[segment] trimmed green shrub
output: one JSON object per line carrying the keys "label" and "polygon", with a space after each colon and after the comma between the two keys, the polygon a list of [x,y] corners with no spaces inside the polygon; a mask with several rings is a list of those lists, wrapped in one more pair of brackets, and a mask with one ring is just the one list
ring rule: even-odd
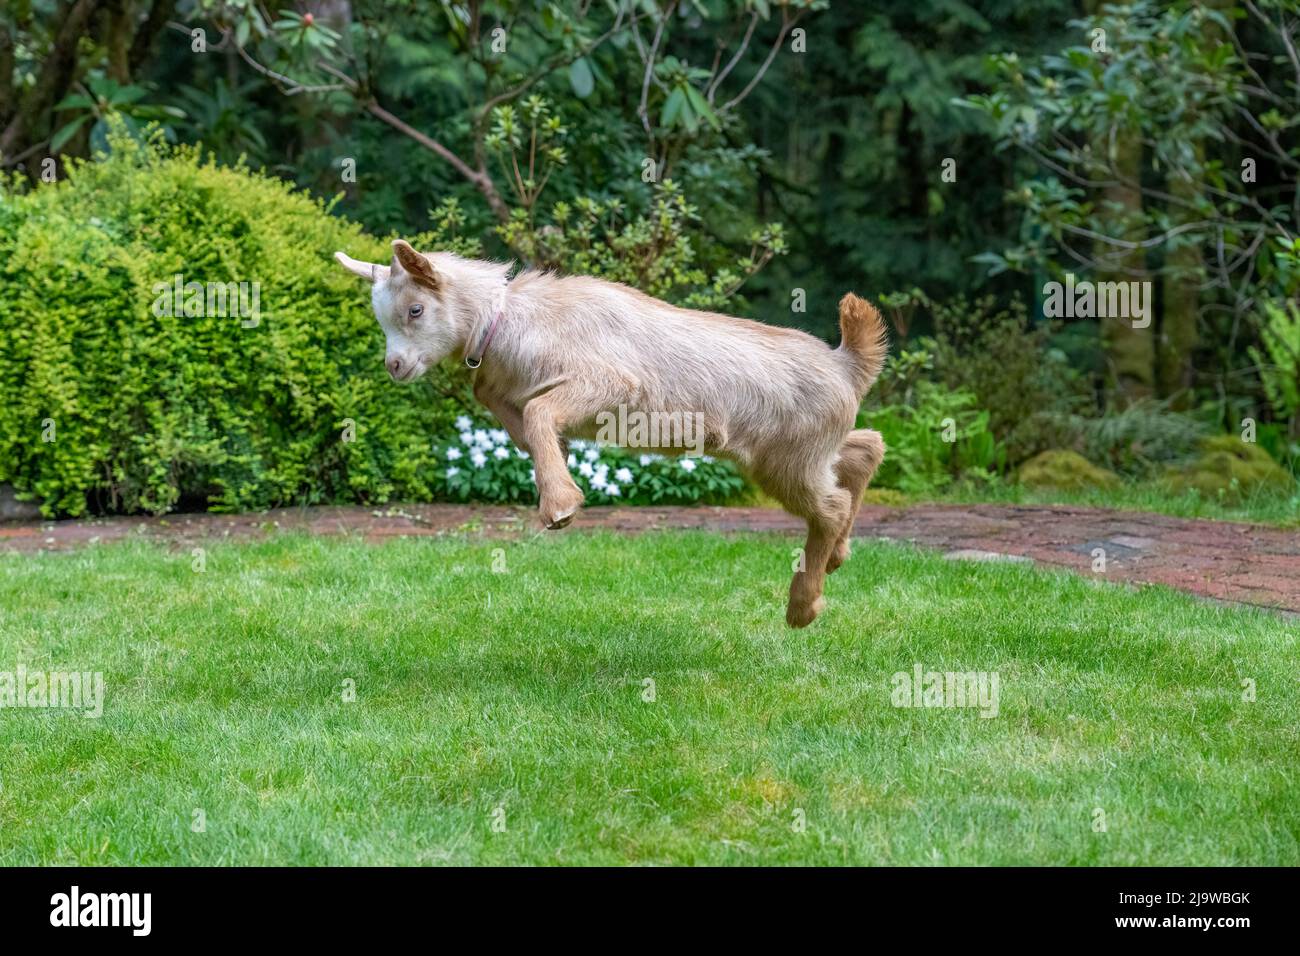
{"label": "trimmed green shrub", "polygon": [[[387,260],[386,244],[329,213],[329,208],[273,178],[206,162],[196,151],[116,136],[99,162],[72,164],[67,180],[26,190],[13,178],[0,188],[0,483],[11,482],[23,499],[38,500],[47,515],[144,511],[162,513],[183,506],[228,511],[284,505],[431,498],[436,457],[431,438],[447,431],[459,404],[442,368],[415,387],[396,387],[383,371],[383,336],[372,316],[366,287],[332,261],[336,248],[368,260]],[[175,298],[176,278],[202,286]]]}

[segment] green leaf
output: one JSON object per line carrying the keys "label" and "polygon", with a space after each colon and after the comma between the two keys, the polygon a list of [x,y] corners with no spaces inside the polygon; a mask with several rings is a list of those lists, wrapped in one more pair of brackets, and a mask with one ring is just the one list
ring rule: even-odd
{"label": "green leaf", "polygon": [[714,129],[720,128],[720,122],[705,98],[695,87],[687,85],[684,89],[694,112],[705,119]]}
{"label": "green leaf", "polygon": [[127,105],[138,101],[145,96],[147,92],[145,88],[134,85],[128,85],[115,88],[108,97],[109,103],[115,106]]}
{"label": "green leaf", "polygon": [[591,67],[586,58],[582,57],[574,61],[569,67],[569,77],[570,83],[576,95],[580,98],[587,98],[594,91],[594,77]]}
{"label": "green leaf", "polygon": [[681,86],[675,88],[666,100],[661,112],[660,125],[667,129],[672,129],[682,109],[687,104],[687,98]]}
{"label": "green leaf", "polygon": [[90,98],[82,94],[74,94],[66,97],[59,102],[54,108],[56,110],[61,110],[77,108],[92,108],[95,102]]}
{"label": "green leaf", "polygon": [[64,126],[53,135],[50,142],[50,153],[57,153],[90,117],[90,114],[83,114]]}

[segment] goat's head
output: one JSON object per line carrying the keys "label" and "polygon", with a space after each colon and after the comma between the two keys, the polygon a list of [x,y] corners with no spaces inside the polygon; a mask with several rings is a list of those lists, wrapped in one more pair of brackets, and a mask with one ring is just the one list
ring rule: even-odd
{"label": "goat's head", "polygon": [[459,336],[445,307],[447,278],[436,270],[430,258],[415,251],[406,241],[399,239],[393,242],[393,260],[388,266],[358,261],[338,251],[334,257],[349,271],[372,282],[372,306],[386,339],[385,364],[394,381],[413,381],[454,350],[459,342]]}

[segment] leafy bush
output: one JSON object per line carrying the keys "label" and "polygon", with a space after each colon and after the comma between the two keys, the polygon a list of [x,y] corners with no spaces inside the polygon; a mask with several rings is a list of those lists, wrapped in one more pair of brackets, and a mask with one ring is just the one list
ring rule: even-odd
{"label": "leafy bush", "polygon": [[533,95],[516,106],[504,105],[492,110],[493,127],[484,144],[496,158],[514,202],[508,221],[495,228],[498,238],[533,267],[601,277],[690,308],[718,310],[726,306],[750,278],[786,249],[782,226],[776,222],[753,228],[748,234],[749,250],[740,256],[703,241],[708,232],[700,229],[700,210],[688,200],[679,183],[667,178],[646,190],[643,182],[603,200],[582,194],[552,204],[547,222],[539,222],[540,198],[556,172],[567,164],[568,127],[544,97]]}
{"label": "leafy bush", "polygon": [[[436,457],[427,437],[445,429],[458,409],[438,371],[415,390],[394,388],[382,368],[382,338],[368,306],[368,289],[333,263],[335,248],[377,260],[385,256],[384,244],[328,213],[328,208],[272,178],[213,165],[189,149],[171,150],[155,137],[147,144],[119,133],[100,162],[72,164],[66,181],[25,190],[12,178],[0,189],[0,482],[11,482],[23,498],[39,500],[46,514],[144,510],[162,513],[180,506],[233,510],[302,503],[428,499]],[[226,303],[167,302],[177,276],[199,283],[248,283],[243,322]]]}
{"label": "leafy bush", "polygon": [[1260,333],[1266,351],[1250,348],[1251,356],[1259,366],[1265,391],[1278,417],[1289,422],[1292,434],[1300,437],[1300,305],[1293,301],[1285,303],[1264,302],[1266,321]]}
{"label": "leafy bush", "polygon": [[[584,492],[588,504],[721,504],[737,497],[745,488],[744,480],[730,463],[707,456],[696,458],[667,458],[581,440],[569,441],[568,469]],[[438,472],[438,489],[443,496],[454,499],[509,503],[537,501],[532,465],[528,454],[514,445],[505,431],[461,415],[456,422],[457,433],[436,446],[446,463]]]}
{"label": "leafy bush", "polygon": [[886,305],[897,315],[909,316],[918,309],[926,309],[933,320],[934,334],[917,339],[918,347],[931,355],[934,380],[951,391],[971,393],[978,407],[988,411],[988,427],[1004,446],[1008,462],[1016,464],[1041,451],[1070,443],[1067,416],[1081,411],[1088,402],[1086,382],[1071,366],[1064,352],[1052,346],[1053,327],[1049,323],[1031,324],[1024,304],[1017,298],[1003,309],[991,295],[971,301],[963,297],[939,302],[914,289],[907,293],[885,297]]}
{"label": "leafy bush", "polygon": [[933,358],[926,350],[903,351],[888,360],[876,387],[868,396],[867,405],[858,417],[858,426],[880,430],[888,451],[873,481],[873,487],[894,488],[917,495],[939,491],[958,480],[989,480],[1006,466],[1005,451],[991,432],[989,411],[980,408],[973,393],[965,390],[952,390],[926,376],[933,373]]}
{"label": "leafy bush", "polygon": [[1171,410],[1168,403],[1150,399],[1141,399],[1122,409],[1112,409],[1105,417],[1093,418],[1072,417],[1070,426],[1079,436],[1078,442],[1085,457],[1122,473],[1140,476],[1149,474],[1156,466],[1186,459],[1194,453],[1199,443],[1209,430],[1207,426],[1190,415]]}
{"label": "leafy bush", "polygon": [[688,202],[679,186],[668,179],[657,187],[649,211],[633,215],[622,200],[615,198],[603,202],[584,197],[554,204],[547,224],[535,228],[530,213],[517,209],[499,232],[504,241],[538,268],[554,268],[628,284],[649,294],[693,309],[716,310],[726,307],[746,281],[786,248],[780,224],[770,224],[751,233],[749,254],[710,270],[689,233],[698,218],[698,210]]}

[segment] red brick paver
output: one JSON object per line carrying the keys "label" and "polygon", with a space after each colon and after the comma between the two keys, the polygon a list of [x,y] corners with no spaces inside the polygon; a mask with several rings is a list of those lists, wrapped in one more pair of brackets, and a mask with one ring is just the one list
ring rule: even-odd
{"label": "red brick paver", "polygon": [[[905,508],[863,507],[855,528],[855,536],[912,542],[960,558],[1022,557],[1092,575],[1095,548],[1104,550],[1107,580],[1163,584],[1213,599],[1256,605],[1300,613],[1300,532],[1238,523],[1184,519],[1152,514],[1057,506],[971,505],[926,505]],[[532,509],[446,505],[407,505],[380,508],[324,507],[228,516],[205,514],[0,524],[0,549],[24,551],[61,550],[134,536],[176,543],[215,537],[264,535],[284,528],[319,533],[356,533],[371,541],[394,536],[474,531],[492,535],[540,533]],[[573,527],[634,532],[669,528],[802,533],[802,522],[782,512],[763,508],[593,507],[581,512]]]}

